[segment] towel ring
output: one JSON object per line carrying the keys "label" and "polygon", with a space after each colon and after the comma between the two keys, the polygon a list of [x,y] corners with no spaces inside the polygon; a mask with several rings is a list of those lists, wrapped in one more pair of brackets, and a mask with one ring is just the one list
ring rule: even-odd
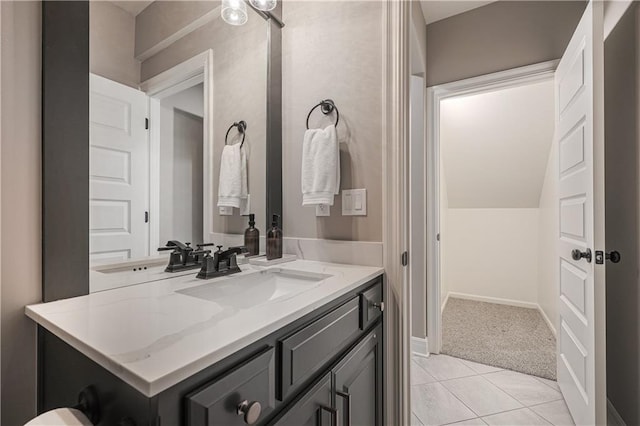
{"label": "towel ring", "polygon": [[242,147],[244,143],[246,135],[247,123],[243,120],[241,120],[241,121],[233,123],[228,129],[225,136],[225,145],[227,145],[227,142],[228,136],[232,128],[237,127],[238,131],[243,136],[241,142],[240,147]]}
{"label": "towel ring", "polygon": [[335,126],[337,126],[339,121],[339,112],[333,100],[329,99],[321,101],[311,109],[307,117],[306,124],[306,128],[309,129],[309,120],[311,115],[316,108],[320,107],[322,114],[327,115],[334,111],[336,112],[336,119]]}

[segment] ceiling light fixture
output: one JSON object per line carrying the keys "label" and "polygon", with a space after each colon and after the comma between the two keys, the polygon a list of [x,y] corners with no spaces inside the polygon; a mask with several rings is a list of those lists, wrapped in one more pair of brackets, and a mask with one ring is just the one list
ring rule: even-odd
{"label": "ceiling light fixture", "polygon": [[237,26],[242,25],[246,23],[248,19],[247,8],[246,3],[242,0],[222,0],[222,5],[221,16],[224,21],[231,25]]}
{"label": "ceiling light fixture", "polygon": [[257,9],[263,11],[270,11],[274,9],[277,5],[277,0],[249,0],[252,6]]}

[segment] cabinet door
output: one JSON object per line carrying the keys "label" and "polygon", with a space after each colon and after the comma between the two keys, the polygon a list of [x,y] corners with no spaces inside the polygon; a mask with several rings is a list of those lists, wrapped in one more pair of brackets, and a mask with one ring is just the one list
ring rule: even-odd
{"label": "cabinet door", "polygon": [[226,374],[186,396],[187,425],[192,426],[238,426],[257,423],[268,416],[275,406],[275,350],[270,346],[262,352],[245,362]]}
{"label": "cabinet door", "polygon": [[359,298],[355,298],[339,307],[290,336],[283,339],[279,342],[281,354],[281,375],[279,397],[280,401],[298,391],[302,385],[321,370],[332,359],[336,357],[356,339],[359,332]]}
{"label": "cabinet door", "polygon": [[331,374],[327,373],[323,378],[298,400],[279,418],[274,421],[271,425],[284,426],[337,426],[337,412],[332,407],[332,397]]}
{"label": "cabinet door", "polygon": [[339,414],[339,424],[346,426],[382,426],[382,326],[378,325],[354,348],[344,358],[333,370],[335,406]]}

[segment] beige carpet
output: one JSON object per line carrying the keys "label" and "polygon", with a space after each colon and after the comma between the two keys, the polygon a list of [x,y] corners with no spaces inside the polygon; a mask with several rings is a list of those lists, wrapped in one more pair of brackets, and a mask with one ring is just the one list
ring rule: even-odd
{"label": "beige carpet", "polygon": [[488,365],[516,371],[549,379],[556,380],[556,341],[551,331],[538,310],[504,305],[453,298],[449,298],[443,313],[443,353],[460,358]]}

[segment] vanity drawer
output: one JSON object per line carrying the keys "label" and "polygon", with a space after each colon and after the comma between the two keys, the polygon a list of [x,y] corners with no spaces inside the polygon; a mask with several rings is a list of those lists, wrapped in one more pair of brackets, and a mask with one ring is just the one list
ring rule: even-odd
{"label": "vanity drawer", "polygon": [[[215,425],[226,426],[245,425],[245,417],[238,409],[244,404],[245,411],[251,409],[251,416],[257,416],[257,422],[266,417],[275,408],[275,352],[272,346],[241,364],[228,373],[186,396],[187,426],[210,426]],[[255,403],[260,403],[260,409]]]}
{"label": "vanity drawer", "polygon": [[384,309],[383,300],[383,291],[381,278],[377,283],[359,295],[360,301],[360,329],[363,330],[378,319],[381,315]]}
{"label": "vanity drawer", "polygon": [[278,396],[281,401],[287,397],[292,390],[301,385],[350,343],[359,332],[359,299],[356,297],[290,336],[279,341],[280,356],[280,383]]}

